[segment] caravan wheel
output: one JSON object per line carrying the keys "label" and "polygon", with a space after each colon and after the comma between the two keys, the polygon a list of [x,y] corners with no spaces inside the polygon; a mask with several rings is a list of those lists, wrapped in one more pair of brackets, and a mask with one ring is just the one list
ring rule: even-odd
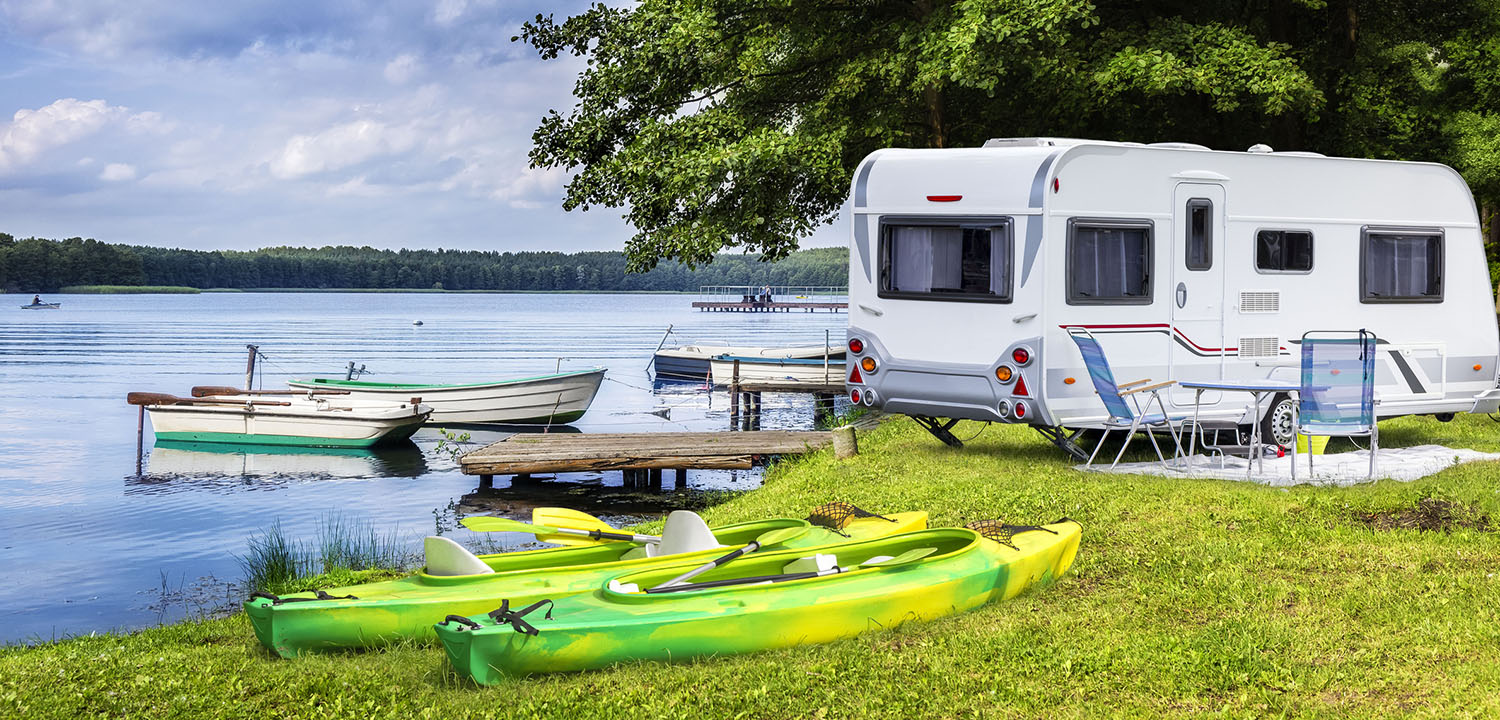
{"label": "caravan wheel", "polygon": [[1287,394],[1276,394],[1272,399],[1270,407],[1261,420],[1261,437],[1264,442],[1274,443],[1283,448],[1292,448],[1295,444],[1295,421],[1296,401]]}

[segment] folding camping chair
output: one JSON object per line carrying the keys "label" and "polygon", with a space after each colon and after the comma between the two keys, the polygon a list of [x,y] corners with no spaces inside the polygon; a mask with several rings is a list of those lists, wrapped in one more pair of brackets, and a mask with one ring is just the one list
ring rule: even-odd
{"label": "folding camping chair", "polygon": [[[1303,335],[1301,347],[1301,384],[1296,433],[1309,436],[1370,437],[1370,464],[1368,480],[1374,477],[1378,445],[1378,428],[1374,411],[1374,364],[1376,337],[1364,329],[1357,331],[1309,331]],[[1313,471],[1312,443],[1308,442],[1309,474]],[[1314,338],[1313,335],[1334,336]]]}
{"label": "folding camping chair", "polygon": [[[1090,467],[1112,431],[1122,430],[1126,431],[1125,440],[1110,467],[1114,469],[1138,431],[1145,430],[1163,468],[1169,467],[1154,434],[1156,430],[1165,428],[1173,438],[1175,447],[1174,458],[1181,455],[1181,438],[1178,430],[1190,420],[1187,416],[1169,415],[1159,394],[1161,390],[1174,385],[1176,381],[1166,381],[1153,384],[1147,379],[1121,384],[1116,383],[1108,362],[1096,338],[1084,328],[1067,328],[1068,333],[1079,349],[1096,390],[1110,416],[1103,424],[1104,432],[1085,465]],[[1150,407],[1155,401],[1160,413],[1150,413]],[[1140,399],[1141,393],[1149,393],[1143,403]]]}

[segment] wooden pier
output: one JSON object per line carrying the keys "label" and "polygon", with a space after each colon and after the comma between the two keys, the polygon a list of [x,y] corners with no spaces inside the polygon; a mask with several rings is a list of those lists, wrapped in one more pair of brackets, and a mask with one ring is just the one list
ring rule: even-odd
{"label": "wooden pier", "polygon": [[694,301],[691,306],[702,311],[721,312],[789,312],[793,310],[801,310],[808,312],[823,310],[834,312],[847,311],[848,304],[843,302],[757,301]]}
{"label": "wooden pier", "polygon": [[790,312],[796,310],[811,312],[822,310],[838,312],[847,310],[847,287],[819,286],[722,285],[718,286],[701,286],[698,300],[691,303],[694,309],[713,312]]}
{"label": "wooden pier", "polygon": [[481,488],[493,487],[494,475],[525,475],[547,473],[616,470],[625,471],[627,485],[645,481],[654,486],[660,486],[663,470],[675,470],[680,484],[687,469],[748,469],[770,456],[806,453],[833,441],[828,431],[755,431],[751,432],[696,432],[597,434],[518,434],[463,455],[459,460],[462,473],[481,476]]}

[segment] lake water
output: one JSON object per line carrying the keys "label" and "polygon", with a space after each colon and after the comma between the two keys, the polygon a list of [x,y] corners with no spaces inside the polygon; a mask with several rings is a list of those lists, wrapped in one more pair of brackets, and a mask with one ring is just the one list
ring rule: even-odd
{"label": "lake water", "polygon": [[[154,391],[186,396],[193,384],[243,385],[247,343],[261,345],[261,386],[280,387],[289,376],[341,376],[348,360],[367,365],[370,380],[460,382],[602,366],[610,369],[590,412],[573,426],[583,432],[639,432],[726,429],[729,397],[690,385],[653,388],[646,364],[669,324],[676,327],[669,345],[704,342],[762,345],[818,344],[828,330],[841,343],[847,318],[843,313],[697,313],[686,295],[255,293],[193,295],[48,295],[62,310],[19,310],[31,296],[0,295],[0,551],[7,582],[0,584],[0,643],[23,642],[168,622],[239,597],[237,555],[245,553],[247,539],[276,522],[291,536],[312,541],[329,513],[366,521],[384,533],[393,528],[418,549],[421,536],[453,525],[455,508],[484,505],[528,519],[531,505],[570,505],[618,521],[692,502],[695,491],[752,489],[758,482],[757,472],[694,473],[685,487],[656,492],[622,489],[619,473],[579,474],[478,495],[476,477],[462,475],[436,429],[420,430],[410,448],[373,452],[228,452],[210,447],[154,447],[148,424],[138,469],[136,408],[124,403],[127,391]],[[810,427],[812,402],[807,396],[767,395],[764,427]],[[501,439],[504,432],[474,432],[473,443]],[[452,534],[462,542],[477,540],[461,528]]]}

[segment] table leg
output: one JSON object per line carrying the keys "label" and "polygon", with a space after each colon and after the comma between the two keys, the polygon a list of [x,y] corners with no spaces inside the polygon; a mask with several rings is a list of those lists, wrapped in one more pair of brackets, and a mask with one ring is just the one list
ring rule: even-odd
{"label": "table leg", "polygon": [[1190,466],[1191,458],[1195,456],[1196,448],[1196,439],[1199,432],[1199,419],[1202,389],[1195,389],[1195,399],[1194,403],[1195,407],[1191,432],[1189,453],[1183,462],[1185,469]]}
{"label": "table leg", "polygon": [[1247,480],[1252,478],[1256,463],[1259,458],[1260,438],[1259,413],[1260,401],[1260,393],[1252,391],[1253,403],[1251,438],[1251,444],[1250,451],[1247,456]]}

